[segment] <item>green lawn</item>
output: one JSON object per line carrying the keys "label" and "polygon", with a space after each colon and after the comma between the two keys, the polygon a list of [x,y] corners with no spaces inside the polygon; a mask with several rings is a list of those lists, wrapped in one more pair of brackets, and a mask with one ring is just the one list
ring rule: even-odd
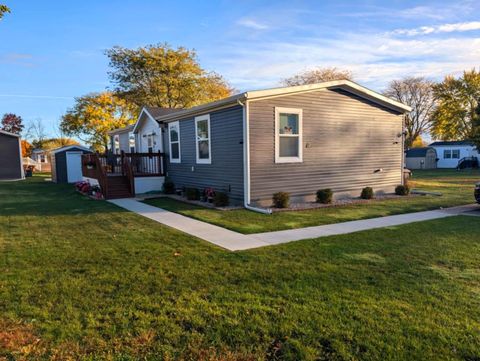
{"label": "green lawn", "polygon": [[46,359],[129,360],[479,360],[480,353],[480,218],[463,216],[347,235],[310,240],[243,252],[228,252],[101,201],[94,201],[77,195],[71,187],[51,184],[37,177],[24,182],[0,183],[0,360]]}
{"label": "green lawn", "polygon": [[373,201],[366,204],[361,204],[301,211],[288,211],[275,213],[271,215],[266,215],[242,209],[229,211],[222,211],[209,209],[177,201],[167,198],[162,198],[147,200],[146,203],[246,234],[281,230],[328,224],[354,220],[434,209],[465,204],[470,204],[475,202],[473,195],[474,184],[480,181],[480,172],[476,170],[467,170],[459,172],[455,170],[437,170],[433,171],[415,171],[413,179],[411,183],[414,188],[427,191],[440,192],[444,195],[440,197],[432,196],[425,196]]}

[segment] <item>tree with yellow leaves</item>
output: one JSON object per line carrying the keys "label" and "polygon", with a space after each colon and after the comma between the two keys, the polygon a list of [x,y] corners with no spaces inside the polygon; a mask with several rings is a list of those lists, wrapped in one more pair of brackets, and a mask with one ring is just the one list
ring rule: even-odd
{"label": "tree with yellow leaves", "polygon": [[0,4],[0,19],[2,18],[5,13],[10,13],[10,10],[6,5]]}
{"label": "tree with yellow leaves", "polygon": [[68,135],[77,137],[97,150],[102,151],[106,149],[108,144],[108,132],[114,129],[121,128],[133,123],[136,118],[138,108],[125,100],[121,99],[110,92],[103,92],[101,93],[92,93],[81,97],[75,98],[75,105],[63,115],[60,125],[61,131]]}
{"label": "tree with yellow leaves", "polygon": [[465,71],[461,77],[456,78],[452,76],[448,76],[440,83],[433,87],[434,95],[438,104],[432,116],[432,127],[431,134],[435,139],[450,140],[471,140],[476,137],[479,132],[477,109],[480,104],[480,72],[473,69],[470,71]]}
{"label": "tree with yellow leaves", "polygon": [[107,51],[106,54],[109,58],[112,70],[109,75],[118,96],[141,107],[145,105],[169,108],[187,108],[204,103],[221,99],[230,96],[233,90],[223,78],[218,73],[205,71],[199,64],[195,51],[183,47],[173,48],[167,43],[133,49],[129,49],[117,46]]}

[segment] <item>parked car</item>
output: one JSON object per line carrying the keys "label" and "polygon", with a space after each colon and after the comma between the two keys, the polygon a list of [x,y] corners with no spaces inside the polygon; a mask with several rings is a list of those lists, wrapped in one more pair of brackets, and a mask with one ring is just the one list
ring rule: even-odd
{"label": "parked car", "polygon": [[476,201],[480,204],[480,182],[476,184],[474,193]]}

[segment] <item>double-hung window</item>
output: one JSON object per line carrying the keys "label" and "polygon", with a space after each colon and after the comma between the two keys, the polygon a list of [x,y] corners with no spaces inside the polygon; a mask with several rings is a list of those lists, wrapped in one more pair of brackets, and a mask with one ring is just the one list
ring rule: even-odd
{"label": "double-hung window", "polygon": [[288,163],[301,162],[303,161],[302,142],[302,109],[290,108],[285,108],[275,107],[275,163]]}
{"label": "double-hung window", "polygon": [[147,140],[147,147],[148,153],[152,153],[153,152],[154,140],[154,136],[153,134],[149,134],[146,136]]}
{"label": "double-hung window", "polygon": [[210,120],[210,115],[202,115],[204,116],[195,117],[195,128],[196,150],[196,163],[201,164],[211,164],[211,143]]}
{"label": "double-hung window", "polygon": [[452,158],[455,159],[459,159],[460,157],[460,150],[458,149],[453,149],[452,152]]}
{"label": "double-hung window", "polygon": [[114,136],[114,153],[116,154],[120,154],[120,138],[118,134],[117,134],[115,135]]}
{"label": "double-hung window", "polygon": [[180,146],[180,131],[179,122],[177,121],[168,124],[169,138],[169,157],[171,163],[180,163],[181,159]]}
{"label": "double-hung window", "polygon": [[135,151],[135,134],[133,132],[129,132],[129,148],[131,153],[134,153]]}

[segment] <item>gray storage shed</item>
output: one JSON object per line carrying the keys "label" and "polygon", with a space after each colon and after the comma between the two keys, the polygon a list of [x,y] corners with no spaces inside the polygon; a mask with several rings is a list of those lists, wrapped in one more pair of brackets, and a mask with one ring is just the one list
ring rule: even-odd
{"label": "gray storage shed", "polygon": [[409,149],[406,153],[406,167],[413,170],[418,169],[437,169],[437,155],[436,150],[432,147],[424,147],[422,148],[415,148]]}
{"label": "gray storage shed", "polygon": [[51,152],[52,181],[56,183],[74,183],[83,179],[82,172],[82,165],[81,158],[82,154],[92,153],[92,151],[85,147],[77,145],[72,145],[56,149]]}
{"label": "gray storage shed", "polygon": [[19,135],[0,130],[0,180],[16,180],[24,178],[24,174],[22,162],[21,145],[21,140]]}

